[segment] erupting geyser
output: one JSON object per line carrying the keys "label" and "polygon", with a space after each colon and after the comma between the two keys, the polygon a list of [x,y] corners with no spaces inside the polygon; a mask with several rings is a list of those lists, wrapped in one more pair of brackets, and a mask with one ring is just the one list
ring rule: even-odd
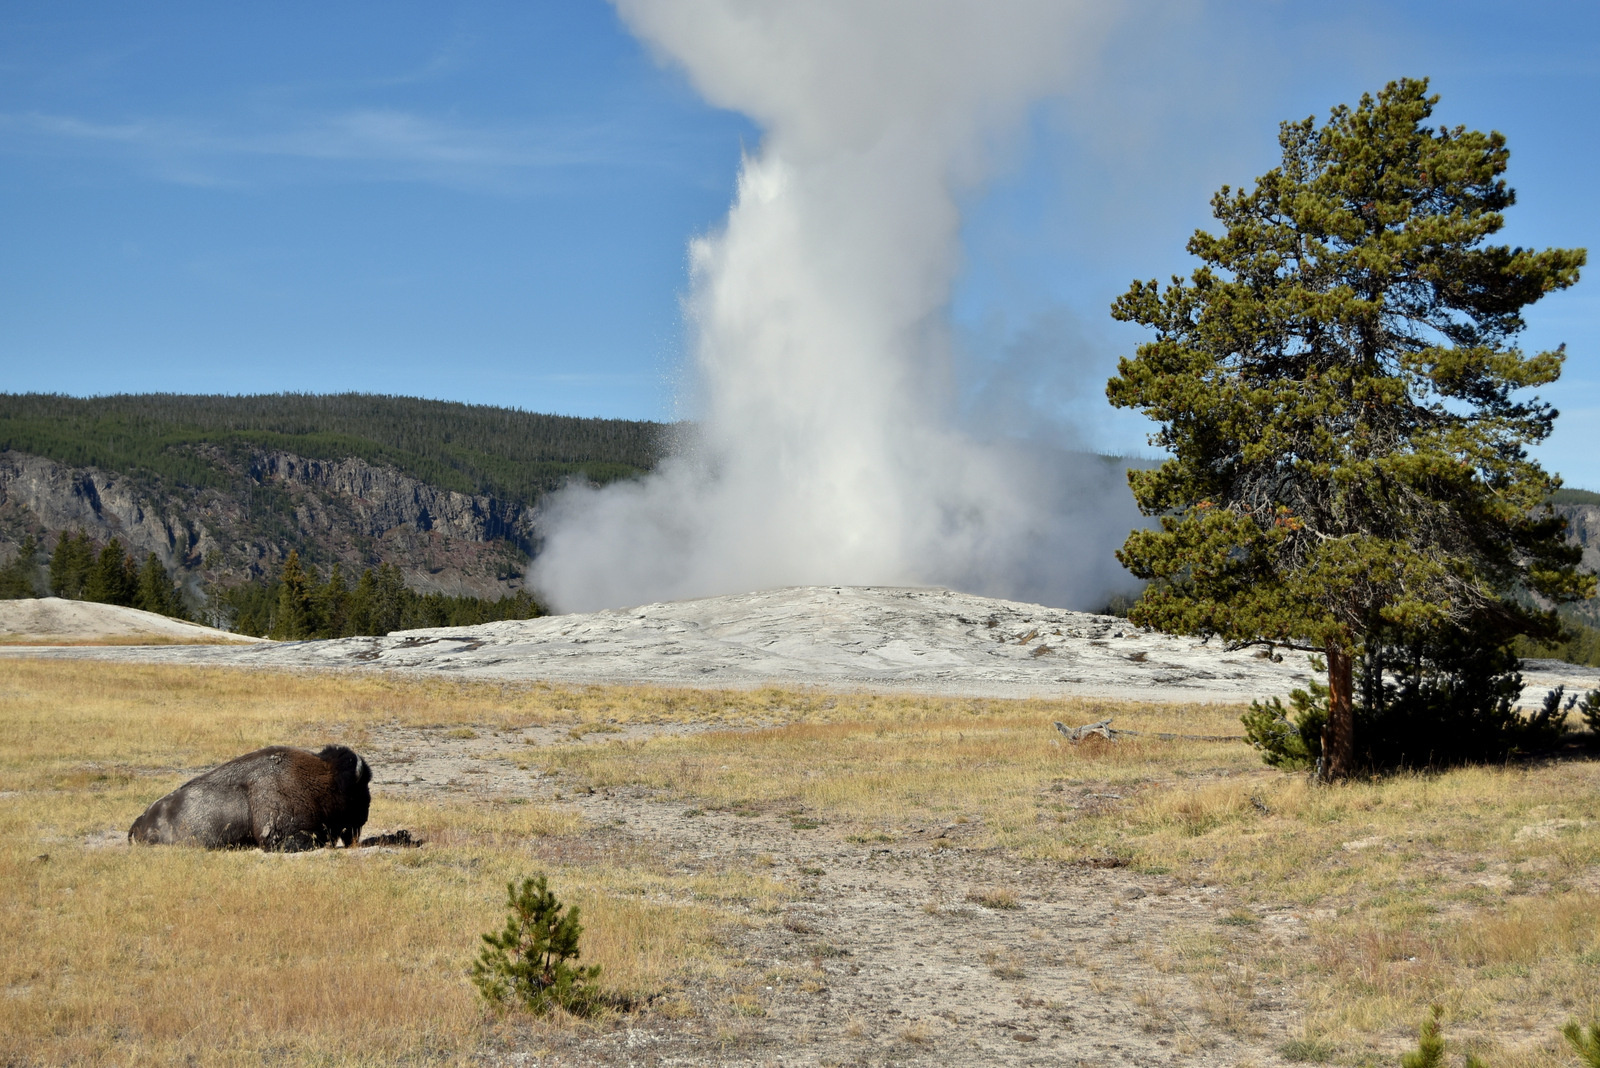
{"label": "erupting geyser", "polygon": [[951,343],[944,313],[959,264],[959,196],[982,181],[993,140],[1014,129],[1030,102],[1063,89],[1075,59],[1101,36],[1101,6],[1053,0],[893,0],[616,0],[631,30],[684,70],[708,102],[750,114],[767,132],[760,150],[745,161],[725,228],[691,245],[692,288],[686,306],[693,334],[696,436],[643,482],[567,491],[555,501],[531,580],[561,610],[574,611],[793,584],[939,584],[984,594],[1089,608],[1121,575],[1110,552],[1137,519],[1119,470],[1062,451],[1005,437],[983,438],[958,427]]}

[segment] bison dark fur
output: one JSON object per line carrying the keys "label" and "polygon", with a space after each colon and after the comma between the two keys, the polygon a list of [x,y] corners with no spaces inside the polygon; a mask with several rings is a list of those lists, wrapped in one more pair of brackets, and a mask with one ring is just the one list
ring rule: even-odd
{"label": "bison dark fur", "polygon": [[129,829],[129,842],[149,844],[189,844],[211,849],[259,847],[271,851],[299,851],[341,841],[346,847],[356,842],[369,813],[371,771],[366,761],[348,747],[332,744],[316,752],[284,746],[272,746],[242,755],[193,779],[151,804]]}

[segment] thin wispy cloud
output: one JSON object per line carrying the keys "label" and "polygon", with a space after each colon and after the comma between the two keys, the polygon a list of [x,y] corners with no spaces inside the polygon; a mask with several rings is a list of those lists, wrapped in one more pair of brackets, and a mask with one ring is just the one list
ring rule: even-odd
{"label": "thin wispy cloud", "polygon": [[[0,114],[0,154],[99,157],[136,166],[154,178],[186,184],[257,184],[281,181],[330,180],[418,181],[513,192],[541,174],[580,169],[649,166],[650,154],[638,152],[639,135],[616,124],[549,124],[542,126],[476,126],[387,107],[338,111],[250,129],[180,118],[152,117],[103,122],[71,115],[38,113]],[[263,162],[278,166],[263,170]]]}
{"label": "thin wispy cloud", "polygon": [[317,101],[337,98],[342,95],[377,92],[421,86],[441,82],[470,68],[478,41],[472,36],[459,34],[434,49],[422,60],[401,65],[392,73],[357,73],[341,69],[334,76],[304,77],[251,86],[250,98],[269,105],[284,106],[315,106]]}

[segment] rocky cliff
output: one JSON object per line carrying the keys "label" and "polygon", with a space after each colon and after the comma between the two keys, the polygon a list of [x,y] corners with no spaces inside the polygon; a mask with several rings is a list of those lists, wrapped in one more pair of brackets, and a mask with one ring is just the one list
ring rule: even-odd
{"label": "rocky cliff", "polygon": [[275,568],[292,548],[325,572],[336,562],[351,576],[385,561],[401,568],[413,590],[495,598],[520,589],[526,561],[536,544],[535,511],[524,504],[441,489],[388,468],[352,458],[336,461],[308,459],[286,451],[193,446],[206,486],[67,465],[16,451],[0,452],[0,558],[9,559],[26,535],[50,545],[60,531],[79,527],[100,543],[116,536],[140,558],[150,551],[192,585],[204,581],[233,582],[260,577]]}
{"label": "rocky cliff", "polygon": [[[1554,506],[1555,511],[1567,519],[1569,539],[1583,548],[1583,566],[1593,573],[1600,574],[1600,504],[1559,504]],[[1590,626],[1600,626],[1600,596],[1572,607],[1571,611]]]}
{"label": "rocky cliff", "polygon": [[1600,573],[1600,504],[1562,504],[1553,506],[1555,511],[1568,520],[1568,537],[1583,548],[1583,563],[1589,570]]}

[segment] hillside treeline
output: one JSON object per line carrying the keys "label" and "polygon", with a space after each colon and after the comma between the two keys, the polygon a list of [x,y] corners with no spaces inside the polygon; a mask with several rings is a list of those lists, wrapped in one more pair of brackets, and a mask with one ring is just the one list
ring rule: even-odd
{"label": "hillside treeline", "polygon": [[[181,595],[158,557],[150,552],[141,566],[115,537],[99,548],[82,531],[62,533],[49,559],[45,585],[51,595],[134,608],[182,619],[190,618]],[[18,599],[39,596],[41,583],[38,545],[31,536],[25,539],[13,559],[0,572],[0,599]]]}
{"label": "hillside treeline", "polygon": [[51,394],[0,394],[0,448],[43,456],[64,464],[172,480],[195,487],[230,488],[234,477],[193,447],[204,445],[281,449],[309,458],[335,461],[355,457],[446,489],[529,503],[579,474],[598,484],[634,476],[653,468],[666,444],[667,425],[653,422],[546,415],[505,408],[402,397],[352,393],[329,395],[284,393],[252,396],[135,394],[82,398]]}
{"label": "hillside treeline", "polygon": [[471,625],[502,620],[535,618],[546,613],[536,600],[524,592],[494,600],[434,593],[421,594],[408,588],[399,569],[389,563],[364,571],[354,585],[348,585],[337,564],[324,582],[314,566],[302,565],[297,552],[292,551],[280,569],[267,581],[210,591],[214,622],[240,633],[283,640],[300,640],[386,634],[396,630]]}
{"label": "hillside treeline", "polygon": [[1587,624],[1576,613],[1564,611],[1559,613],[1565,634],[1561,639],[1552,643],[1539,643],[1520,637],[1513,645],[1513,650],[1519,657],[1554,659],[1587,666],[1600,667],[1600,629]]}
{"label": "hillside treeline", "polygon": [[365,570],[353,585],[347,585],[337,564],[324,582],[315,567],[302,565],[295,550],[266,582],[206,588],[206,608],[191,612],[180,588],[153,552],[139,565],[115,537],[100,547],[83,531],[67,531],[58,537],[47,561],[41,560],[39,547],[30,536],[15,557],[0,570],[0,599],[21,599],[46,595],[132,607],[180,619],[201,619],[211,625],[255,636],[289,640],[387,634],[391,631],[427,627],[472,625],[500,620],[534,618],[546,613],[535,598],[523,592],[493,600],[436,593],[422,594],[407,588],[400,569],[391,564]]}

